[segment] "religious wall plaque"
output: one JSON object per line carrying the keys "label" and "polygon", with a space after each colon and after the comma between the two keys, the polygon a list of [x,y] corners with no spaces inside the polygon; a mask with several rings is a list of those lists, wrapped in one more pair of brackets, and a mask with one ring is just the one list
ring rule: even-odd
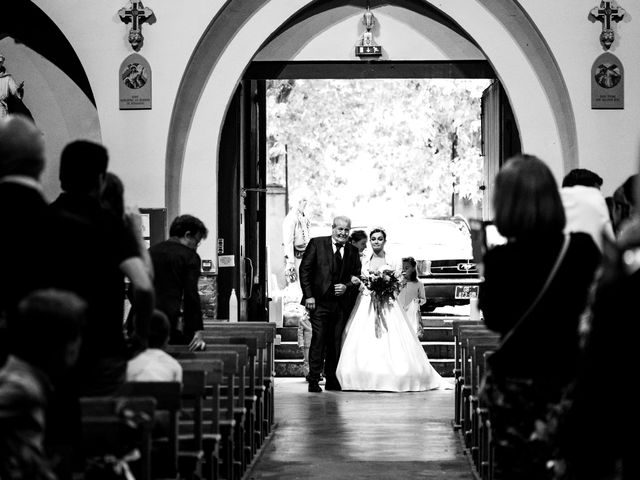
{"label": "religious wall plaque", "polygon": [[616,56],[607,52],[599,56],[594,63],[591,70],[591,109],[624,109],[624,69],[622,64]]}
{"label": "religious wall plaque", "polygon": [[119,106],[120,110],[127,110],[148,109],[152,109],[152,93],[151,89],[152,79],[152,73],[151,68],[146,59],[139,54],[133,53],[126,58],[121,64],[119,72]]}
{"label": "religious wall plaque", "polygon": [[126,24],[131,24],[128,36],[128,40],[132,48],[137,52],[143,47],[144,37],[142,33],[142,26],[145,22],[150,25],[156,22],[156,18],[154,12],[149,8],[144,7],[142,1],[136,0],[131,0],[127,7],[122,8],[117,12],[122,22]]}
{"label": "religious wall plaque", "polygon": [[602,30],[600,36],[600,42],[604,49],[608,51],[615,40],[615,34],[612,22],[618,23],[624,18],[625,10],[617,5],[615,0],[601,0],[600,5],[594,8],[590,11],[589,18],[593,21],[598,21],[602,23]]}

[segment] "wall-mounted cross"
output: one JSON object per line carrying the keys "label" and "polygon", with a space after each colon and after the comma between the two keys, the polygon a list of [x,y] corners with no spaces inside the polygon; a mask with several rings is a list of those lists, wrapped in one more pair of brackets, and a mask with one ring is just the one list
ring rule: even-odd
{"label": "wall-mounted cross", "polygon": [[124,7],[119,10],[118,14],[122,22],[126,24],[130,23],[132,24],[129,32],[128,40],[134,50],[139,51],[142,46],[144,39],[142,32],[142,23],[152,24],[155,23],[155,15],[151,9],[144,7],[142,1],[137,1],[131,0],[128,7]]}
{"label": "wall-mounted cross", "polygon": [[622,20],[626,12],[616,4],[615,0],[602,0],[599,7],[593,8],[590,12],[590,16],[602,23],[602,31],[600,35],[600,40],[605,50],[608,50],[615,39],[615,35],[611,26],[611,22],[613,21],[617,23]]}

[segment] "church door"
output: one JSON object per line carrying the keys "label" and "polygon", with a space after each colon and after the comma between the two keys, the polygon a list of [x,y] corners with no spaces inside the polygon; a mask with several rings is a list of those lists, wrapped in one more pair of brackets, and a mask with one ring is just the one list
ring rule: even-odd
{"label": "church door", "polygon": [[266,143],[264,110],[265,106],[265,82],[261,80],[243,80],[238,87],[226,116],[221,138],[218,178],[218,254],[228,261],[220,263],[218,278],[218,318],[229,318],[228,300],[233,287],[238,299],[238,319],[242,321],[262,321],[267,319],[266,277],[265,211]]}
{"label": "church door", "polygon": [[494,214],[491,200],[496,174],[503,163],[512,156],[521,153],[521,145],[518,127],[506,93],[499,80],[495,79],[483,93],[481,101],[482,137],[482,152],[484,159],[484,178],[483,219],[492,219]]}

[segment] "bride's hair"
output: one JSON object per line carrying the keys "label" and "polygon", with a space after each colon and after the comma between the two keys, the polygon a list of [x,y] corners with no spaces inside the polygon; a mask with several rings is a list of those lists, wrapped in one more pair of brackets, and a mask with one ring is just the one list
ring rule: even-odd
{"label": "bride's hair", "polygon": [[412,257],[406,257],[401,259],[404,264],[406,262],[410,264],[414,269],[409,279],[411,281],[417,281],[417,277],[416,268],[417,264],[415,259]]}
{"label": "bride's hair", "polygon": [[371,230],[369,234],[369,238],[371,238],[372,235],[376,233],[382,233],[383,236],[385,241],[386,241],[387,237],[386,231],[381,227],[376,227]]}

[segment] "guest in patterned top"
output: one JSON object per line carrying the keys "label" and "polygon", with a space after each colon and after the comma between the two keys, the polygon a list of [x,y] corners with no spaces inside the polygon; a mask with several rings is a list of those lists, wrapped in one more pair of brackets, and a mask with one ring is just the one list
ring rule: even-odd
{"label": "guest in patterned top", "polygon": [[0,371],[0,477],[4,480],[27,479],[54,479],[53,466],[45,454],[43,442],[47,426],[46,411],[54,385],[76,361],[79,352],[81,328],[87,304],[74,294],[57,290],[38,290],[28,296],[19,304],[16,320],[10,327],[11,344],[10,355],[5,365]]}

